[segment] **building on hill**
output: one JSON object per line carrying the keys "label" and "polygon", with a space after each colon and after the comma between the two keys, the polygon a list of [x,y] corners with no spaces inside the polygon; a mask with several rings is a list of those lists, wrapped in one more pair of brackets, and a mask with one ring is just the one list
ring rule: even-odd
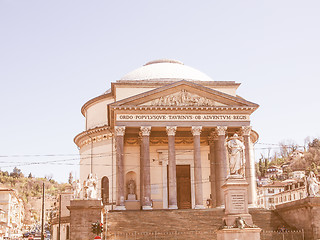
{"label": "building on hill", "polygon": [[282,182],[278,181],[274,181],[274,182],[258,187],[257,192],[257,207],[261,208],[270,209],[274,209],[275,204],[274,195],[280,193],[285,190],[285,188],[286,184]]}
{"label": "building on hill", "polygon": [[282,182],[286,184],[285,185],[284,191],[282,191],[278,193],[273,196],[274,200],[274,204],[275,206],[280,204],[302,199],[307,197],[307,193],[306,186],[304,179],[296,179],[298,180],[293,179],[289,179]]}
{"label": "building on hill", "polygon": [[6,212],[4,210],[0,209],[0,239],[3,240],[5,236],[7,227],[6,215],[5,217]]}
{"label": "building on hill", "polygon": [[306,186],[304,179],[298,179],[289,179],[282,181],[275,181],[269,184],[257,188],[258,198],[258,207],[268,209],[275,209],[275,206],[280,204],[302,199],[307,197],[307,193]]}
{"label": "building on hill", "polygon": [[276,165],[271,165],[273,166],[268,167],[266,173],[266,177],[270,178],[274,178],[277,179],[282,177],[283,173],[283,171],[281,167]]}
{"label": "building on hill", "polygon": [[259,106],[237,95],[237,90],[240,84],[233,81],[214,81],[205,74],[178,61],[174,60],[162,59],[149,62],[143,66],[125,75],[121,79],[111,83],[111,88],[103,94],[92,99],[83,105],[81,111],[85,118],[85,130],[76,136],[74,140],[80,151],[80,179],[83,183],[90,173],[97,175],[99,180],[98,189],[104,203],[114,209],[122,210],[129,209],[195,209],[204,208],[208,199],[214,207],[224,205],[224,195],[221,188],[228,174],[229,167],[225,142],[237,133],[245,146],[246,170],[246,179],[249,184],[248,193],[249,205],[256,205],[256,185],[253,146],[259,135],[250,127],[250,116]]}
{"label": "building on hill", "polygon": [[1,235],[5,238],[9,238],[14,235],[23,233],[22,232],[24,216],[24,206],[22,201],[18,196],[15,190],[14,189],[6,188],[0,188],[0,203],[1,215],[5,218],[0,219],[1,223]]}

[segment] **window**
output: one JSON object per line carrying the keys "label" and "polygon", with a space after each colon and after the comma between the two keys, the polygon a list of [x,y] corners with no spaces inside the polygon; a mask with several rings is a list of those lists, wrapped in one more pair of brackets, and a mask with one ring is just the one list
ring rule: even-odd
{"label": "window", "polygon": [[274,193],[274,189],[268,189],[268,193]]}

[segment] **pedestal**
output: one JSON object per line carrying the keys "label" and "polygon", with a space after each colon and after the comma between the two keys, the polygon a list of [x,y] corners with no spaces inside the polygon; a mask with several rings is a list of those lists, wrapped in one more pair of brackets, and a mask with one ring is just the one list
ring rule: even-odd
{"label": "pedestal", "polygon": [[260,235],[261,229],[259,228],[247,228],[243,229],[233,228],[231,229],[226,229],[218,230],[217,233],[217,240],[260,240]]}
{"label": "pedestal", "polygon": [[224,191],[225,207],[225,215],[224,219],[227,226],[234,226],[236,218],[241,217],[245,220],[248,225],[253,225],[252,217],[249,213],[248,206],[248,184],[245,179],[240,175],[232,175],[227,178],[225,184],[221,187]]}
{"label": "pedestal", "polygon": [[248,206],[248,184],[245,179],[242,175],[230,175],[222,187],[223,191],[224,189],[225,208],[224,224],[222,229],[217,231],[217,240],[248,240],[246,239],[255,240],[260,240],[260,233],[261,229],[253,225],[252,217],[249,213]]}
{"label": "pedestal", "polygon": [[66,207],[70,210],[70,231],[71,239],[84,240],[90,239],[94,239],[96,235],[91,232],[92,228],[92,223],[99,221],[102,222],[102,211],[103,207],[101,201],[102,200],[70,200],[70,206]]}
{"label": "pedestal", "polygon": [[136,200],[136,195],[134,194],[128,194],[128,200]]}

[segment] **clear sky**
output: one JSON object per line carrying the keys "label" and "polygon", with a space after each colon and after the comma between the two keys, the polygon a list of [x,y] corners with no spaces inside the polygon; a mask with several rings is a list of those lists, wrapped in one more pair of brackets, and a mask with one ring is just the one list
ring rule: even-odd
{"label": "clear sky", "polygon": [[[127,73],[154,59],[171,58],[178,60],[205,73],[215,80],[234,80],[241,83],[238,94],[248,100],[259,104],[260,108],[252,115],[252,126],[260,135],[259,143],[269,143],[276,144],[285,139],[291,139],[302,145],[307,136],[320,137],[320,97],[320,1],[282,0],[255,1],[223,0],[192,1],[186,0],[137,1],[77,0],[72,1],[62,0],[49,1],[35,0],[0,0],[0,108],[0,169],[11,171],[13,166],[18,166],[26,175],[30,172],[37,176],[51,176],[60,181],[67,181],[69,172],[79,177],[78,150],[73,141],[74,136],[83,131],[85,121],[79,110],[85,102],[101,94],[110,87],[110,83],[119,79]],[[256,144],[257,152],[270,145]]]}

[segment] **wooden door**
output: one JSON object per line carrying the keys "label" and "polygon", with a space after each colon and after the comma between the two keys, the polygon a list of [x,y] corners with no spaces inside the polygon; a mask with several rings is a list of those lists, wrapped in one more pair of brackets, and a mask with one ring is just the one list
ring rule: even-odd
{"label": "wooden door", "polygon": [[177,181],[177,200],[178,208],[181,209],[191,209],[191,184],[190,169],[190,165],[177,165],[176,167]]}

